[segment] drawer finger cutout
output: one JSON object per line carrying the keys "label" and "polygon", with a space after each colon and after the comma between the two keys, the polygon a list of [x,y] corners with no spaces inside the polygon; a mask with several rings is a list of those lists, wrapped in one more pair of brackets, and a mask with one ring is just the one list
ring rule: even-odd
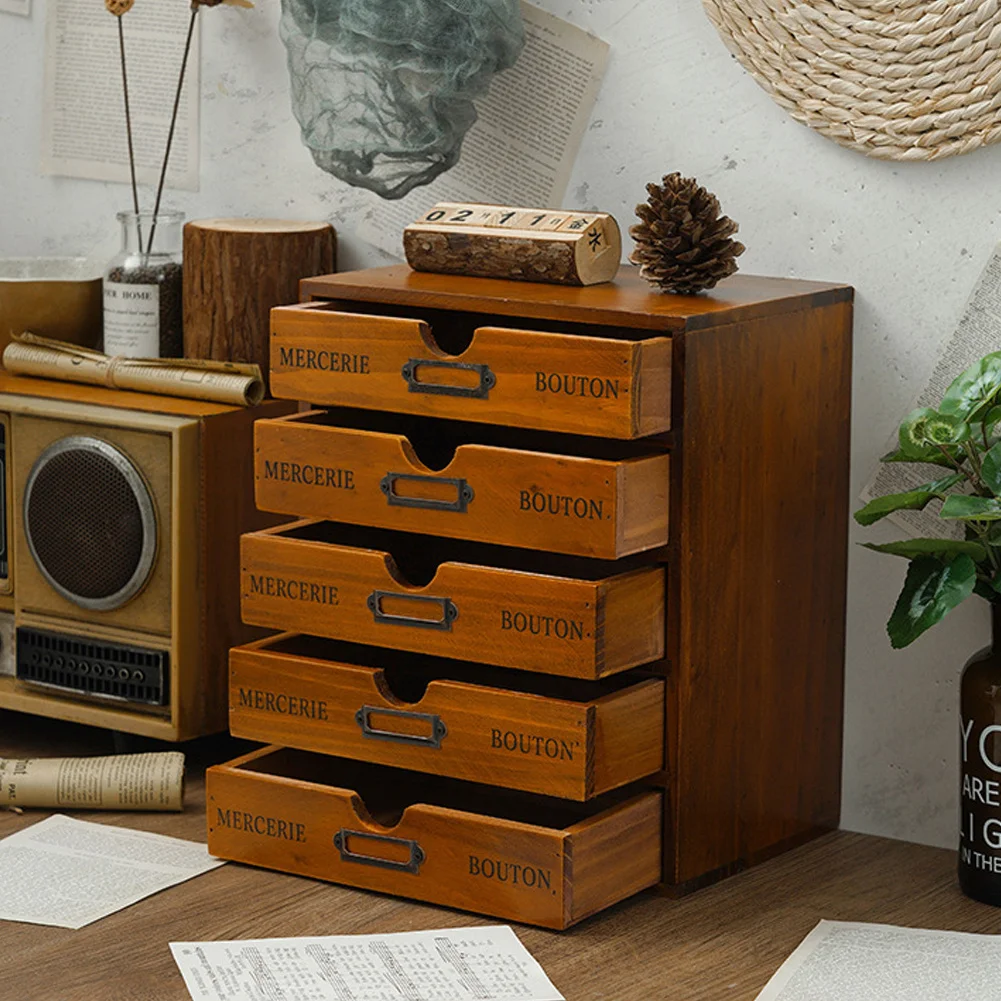
{"label": "drawer finger cutout", "polygon": [[[438,344],[432,326],[421,319],[345,312],[319,304],[276,307],[272,312],[270,388],[274,397],[330,404],[618,438],[633,438],[666,431],[670,426],[671,339],[666,337],[632,340],[468,324],[471,332],[460,333],[454,354]],[[442,341],[455,341],[454,319],[451,330],[442,333]]]}
{"label": "drawer finger cutout", "polygon": [[268,747],[207,771],[208,851],[218,857],[560,930],[660,881],[662,793],[658,790],[576,804],[287,749]]}
{"label": "drawer finger cutout", "polygon": [[665,645],[665,576],[663,567],[612,563],[440,539],[431,542],[419,536],[320,521],[303,521],[244,535],[241,540],[241,612],[246,624],[544,673],[594,679],[663,658]]}
{"label": "drawer finger cutout", "polygon": [[[538,432],[525,432],[348,410],[310,411],[287,418],[255,422],[256,505],[265,511],[608,559],[665,545],[668,537],[668,455],[637,444]],[[414,449],[419,441],[424,461]]]}
{"label": "drawer finger cutout", "polygon": [[230,730],[234,736],[520,790],[582,801],[646,777],[663,768],[664,680],[617,676],[602,682],[586,682],[493,668],[290,634],[234,648],[230,653]]}

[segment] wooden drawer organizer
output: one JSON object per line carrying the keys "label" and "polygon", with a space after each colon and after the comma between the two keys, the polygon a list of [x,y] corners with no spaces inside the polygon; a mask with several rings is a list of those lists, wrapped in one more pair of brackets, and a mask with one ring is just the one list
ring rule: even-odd
{"label": "wooden drawer organizer", "polygon": [[840,794],[851,342],[851,288],[811,282],[734,276],[710,295],[683,298],[654,293],[627,267],[615,283],[578,289],[412,272],[403,266],[303,280],[304,302],[272,313],[272,392],[313,406],[256,426],[256,491],[260,509],[304,519],[242,537],[242,612],[246,621],[281,633],[231,652],[231,732],[272,745],[209,771],[209,847],[222,857],[560,929],[655,883],[671,894],[692,890],[838,825]]}

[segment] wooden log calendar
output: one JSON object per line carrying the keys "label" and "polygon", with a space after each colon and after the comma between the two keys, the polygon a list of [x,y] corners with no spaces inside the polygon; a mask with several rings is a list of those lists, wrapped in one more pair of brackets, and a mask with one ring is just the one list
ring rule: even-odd
{"label": "wooden log calendar", "polygon": [[441,202],[404,230],[404,251],[413,270],[473,276],[502,278],[567,285],[590,285],[610,281],[618,270],[621,254],[621,236],[615,219],[608,213],[519,208],[493,205]]}

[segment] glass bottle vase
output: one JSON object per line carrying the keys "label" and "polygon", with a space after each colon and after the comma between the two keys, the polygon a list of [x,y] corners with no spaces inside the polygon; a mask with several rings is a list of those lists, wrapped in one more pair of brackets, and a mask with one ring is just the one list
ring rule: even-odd
{"label": "glass bottle vase", "polygon": [[122,235],[121,251],[110,262],[103,278],[104,315],[104,352],[109,355],[141,358],[180,357],[183,353],[182,298],[182,271],[181,258],[183,213],[176,211],[162,211],[158,213],[124,211],[117,213]]}
{"label": "glass bottle vase", "polygon": [[974,899],[1001,907],[1001,603],[991,603],[992,645],[974,654],[963,670],[960,695],[960,760],[961,764],[959,882],[964,893]]}

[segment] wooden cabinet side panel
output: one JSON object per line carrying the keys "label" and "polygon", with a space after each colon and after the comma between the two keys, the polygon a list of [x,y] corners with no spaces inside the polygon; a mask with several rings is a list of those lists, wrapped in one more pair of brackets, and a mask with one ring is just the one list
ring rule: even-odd
{"label": "wooden cabinet side panel", "polygon": [[678,662],[672,674],[676,722],[672,760],[672,809],[678,846],[667,878],[680,883],[754,856],[816,828],[834,828],[839,820],[847,546],[851,360],[851,303],[836,303],[778,317],[693,332],[684,338],[683,468],[674,583],[680,590]]}
{"label": "wooden cabinet side panel", "polygon": [[576,922],[657,883],[661,877],[661,847],[662,802],[660,793],[651,791],[570,829],[569,868],[568,876],[571,886],[569,923]]}

